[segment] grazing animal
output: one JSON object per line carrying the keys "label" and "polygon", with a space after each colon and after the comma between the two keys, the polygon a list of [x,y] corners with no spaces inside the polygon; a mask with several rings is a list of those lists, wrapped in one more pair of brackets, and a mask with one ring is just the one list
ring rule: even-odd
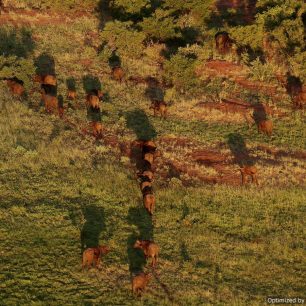
{"label": "grazing animal", "polygon": [[303,108],[306,103],[306,92],[301,92],[296,96],[294,97],[294,101],[296,108],[303,109]]}
{"label": "grazing animal", "polygon": [[137,173],[137,176],[141,178],[142,179],[148,179],[152,182],[154,177],[153,172],[149,170],[146,170],[141,173]]}
{"label": "grazing animal", "polygon": [[95,248],[86,248],[88,249],[84,250],[82,260],[82,269],[83,271],[85,267],[89,268],[94,266],[97,268],[99,267],[100,263],[100,259],[101,255],[105,255],[111,250],[106,246],[99,246]]}
{"label": "grazing animal", "polygon": [[293,76],[289,74],[287,74],[287,78],[285,86],[286,88],[287,93],[289,94],[291,98],[295,108],[303,108],[303,105],[305,101],[305,94],[303,91],[303,87],[302,82],[299,77]]}
{"label": "grazing animal", "polygon": [[11,79],[7,80],[7,84],[14,96],[15,95],[16,95],[20,97],[24,94],[25,90],[25,89],[22,82],[14,81],[16,80],[9,80]]}
{"label": "grazing animal", "polygon": [[57,85],[57,81],[55,76],[53,75],[36,75],[33,77],[33,81],[36,82],[37,82],[41,84],[55,86]]}
{"label": "grazing animal", "polygon": [[92,107],[97,109],[101,107],[100,106],[99,100],[100,101],[98,96],[91,93],[87,95],[86,100],[86,107],[88,108]]}
{"label": "grazing animal", "polygon": [[42,83],[48,85],[56,86],[57,85],[57,81],[55,76],[53,75],[45,75],[44,77],[43,75]]}
{"label": "grazing animal", "polygon": [[167,116],[167,106],[165,102],[161,101],[154,101],[149,108],[154,110],[154,116],[157,116],[158,112],[159,113],[161,117],[165,119]]}
{"label": "grazing animal", "polygon": [[152,260],[151,265],[152,263],[152,267],[155,267],[157,262],[157,259],[160,249],[158,245],[152,241],[148,240],[137,240],[134,245],[134,248],[141,249],[142,249],[146,258],[146,259],[150,257]]}
{"label": "grazing animal", "polygon": [[154,161],[154,153],[145,153],[143,157],[144,160],[148,162],[152,165]]}
{"label": "grazing animal", "polygon": [[246,176],[251,176],[252,180],[252,183],[256,183],[254,184],[259,185],[258,183],[257,176],[257,168],[254,166],[243,166],[245,167],[241,167],[240,170],[242,178],[242,184],[243,186],[246,182]]}
{"label": "grazing animal", "polygon": [[132,282],[132,291],[134,295],[139,296],[140,296],[142,292],[144,292],[145,289],[147,285],[151,278],[151,275],[149,274],[141,273],[133,277]]}
{"label": "grazing animal", "polygon": [[143,192],[146,187],[148,187],[152,188],[152,181],[147,177],[142,177],[142,180],[140,184],[140,188],[142,192]]}
{"label": "grazing animal", "polygon": [[224,55],[230,52],[232,48],[234,41],[232,40],[227,32],[218,32],[215,36],[215,40],[216,48],[219,53]]}
{"label": "grazing animal", "polygon": [[153,214],[155,207],[155,197],[152,191],[152,188],[148,187],[145,187],[143,190],[143,201],[145,209],[147,210],[150,215],[154,215]]}
{"label": "grazing animal", "polygon": [[101,139],[102,137],[103,127],[101,122],[97,121],[95,121],[91,122],[91,123],[93,134],[93,136],[97,139]]}
{"label": "grazing animal", "polygon": [[44,103],[46,111],[49,113],[53,113],[54,114],[58,113],[59,109],[59,105],[58,100],[56,96],[51,96],[53,95],[46,94],[45,90],[42,90],[42,99]]}
{"label": "grazing animal", "polygon": [[151,140],[147,140],[143,142],[143,146],[149,148],[151,149],[149,150],[155,150],[157,147],[155,143]]}
{"label": "grazing animal", "polygon": [[67,99],[68,98],[70,100],[75,100],[76,98],[76,91],[74,90],[68,89]]}
{"label": "grazing animal", "polygon": [[271,120],[263,120],[258,123],[258,132],[263,132],[261,133],[268,135],[266,136],[271,136],[273,131],[273,124]]}
{"label": "grazing animal", "polygon": [[122,80],[124,76],[124,72],[122,68],[120,67],[114,67],[112,70],[112,75],[114,80],[121,82],[122,82]]}

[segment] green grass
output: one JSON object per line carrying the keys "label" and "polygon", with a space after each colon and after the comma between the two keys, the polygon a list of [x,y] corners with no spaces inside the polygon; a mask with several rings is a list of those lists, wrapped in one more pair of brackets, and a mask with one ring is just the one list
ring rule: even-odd
{"label": "green grass", "polygon": [[[0,191],[1,197],[0,248],[1,252],[0,297],[2,305],[145,305],[201,305],[205,304],[264,305],[266,296],[302,296],[306,289],[303,284],[304,234],[305,195],[300,188],[284,188],[280,190],[268,188],[235,188],[218,186],[212,187],[182,188],[179,181],[164,185],[156,191],[157,200],[156,213],[152,222],[143,209],[140,192],[132,169],[127,168],[103,146],[92,146],[89,138],[82,139],[57,119],[30,111],[27,107],[7,98],[1,109],[1,151]],[[148,270],[141,254],[132,249],[132,245],[137,238],[153,239],[162,247],[156,275],[142,299],[138,300],[132,297],[130,287],[130,272]],[[103,260],[103,268],[99,271],[81,272],[81,245],[92,246],[98,243],[109,245],[112,250]],[[4,120],[4,108],[9,112]]]}
{"label": "green grass", "polygon": [[[15,101],[7,92],[5,86],[0,86],[0,305],[7,305],[218,305],[264,305],[267,296],[303,296],[306,289],[302,278],[305,259],[305,191],[300,187],[286,185],[279,188],[266,187],[254,188],[199,185],[199,187],[183,187],[178,179],[156,182],[156,213],[152,222],[144,210],[134,168],[114,150],[104,145],[94,146],[92,137],[84,137],[57,118],[45,115],[38,107],[40,95],[32,96],[29,101]],[[93,48],[83,46],[84,32],[95,28],[96,20],[83,17],[82,21],[68,26],[35,27],[32,32],[39,34],[34,56],[50,51],[55,60],[59,83],[59,94],[66,95],[65,79],[72,76],[77,78],[78,103],[84,106],[83,75],[99,76],[102,87],[110,96],[110,101],[103,103],[103,123],[122,140],[133,140],[139,133],[159,137],[171,134],[199,140],[208,147],[218,142],[227,143],[229,134],[238,133],[249,143],[262,143],[292,150],[305,149],[305,130],[302,116],[274,120],[275,132],[271,139],[258,134],[255,128],[248,130],[245,125],[214,123],[206,121],[186,121],[170,115],[166,122],[147,114],[149,102],[144,95],[145,85],[136,86],[131,82],[119,84],[109,78],[109,67],[96,56]],[[143,269],[149,271],[141,253],[131,247],[137,238],[153,239],[162,247],[156,274],[142,299],[132,298],[129,273]],[[81,246],[93,246],[99,243],[109,245],[112,251],[104,258],[101,271],[81,272]],[[84,108],[70,112],[69,117],[86,124],[86,112]],[[148,66],[145,59],[137,65],[142,68],[141,76],[156,69]],[[79,61],[93,57],[94,65],[85,69]],[[134,62],[123,59],[132,75],[135,71]]]}

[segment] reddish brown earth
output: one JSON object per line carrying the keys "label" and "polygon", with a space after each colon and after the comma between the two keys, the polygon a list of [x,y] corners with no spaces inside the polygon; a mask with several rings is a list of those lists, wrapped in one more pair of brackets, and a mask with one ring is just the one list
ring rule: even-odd
{"label": "reddish brown earth", "polygon": [[76,11],[68,13],[67,12],[63,13],[59,13],[51,12],[44,13],[43,11],[34,10],[14,9],[9,9],[11,10],[2,11],[0,15],[0,25],[10,24],[16,27],[28,26],[35,25],[50,25],[67,24],[71,23],[76,22],[78,18],[86,16],[90,17],[92,15],[88,12],[84,11]]}
{"label": "reddish brown earth", "polygon": [[277,90],[277,85],[271,85],[261,81],[253,81],[248,79],[249,70],[250,69],[246,67],[239,64],[233,63],[227,61],[217,60],[213,60],[205,62],[205,64],[197,68],[196,72],[198,76],[204,75],[208,75],[208,77],[222,77],[227,78],[232,80],[242,87],[248,89],[252,91],[261,92],[270,95],[275,95]]}
{"label": "reddish brown earth", "polygon": [[239,17],[242,18],[245,23],[253,23],[256,12],[256,4],[257,0],[217,0],[214,5],[217,15],[222,15],[226,14],[227,10],[230,9],[235,9]]}

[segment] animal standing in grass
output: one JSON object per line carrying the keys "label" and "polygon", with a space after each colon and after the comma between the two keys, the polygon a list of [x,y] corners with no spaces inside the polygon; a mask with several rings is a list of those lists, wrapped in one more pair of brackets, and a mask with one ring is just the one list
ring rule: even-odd
{"label": "animal standing in grass", "polygon": [[70,100],[75,100],[77,95],[75,90],[68,89],[67,98]]}
{"label": "animal standing in grass", "polygon": [[59,105],[57,97],[49,94],[47,94],[45,89],[42,89],[41,93],[42,95],[42,100],[44,104],[46,111],[51,114],[56,114],[60,115]]}
{"label": "animal standing in grass", "polygon": [[252,180],[252,183],[259,185],[257,177],[257,172],[258,172],[256,167],[254,166],[243,166],[245,167],[241,167],[240,169],[242,180],[242,185],[245,185],[247,176],[250,176]]}
{"label": "animal standing in grass", "polygon": [[263,120],[258,123],[258,132],[262,132],[264,134],[270,137],[272,136],[273,128],[273,124],[271,120]]}
{"label": "animal standing in grass", "polygon": [[89,248],[85,250],[84,250],[83,254],[82,263],[82,269],[83,271],[85,267],[90,268],[90,267],[94,267],[98,268],[100,264],[100,258],[102,255],[106,255],[110,250],[107,246],[98,246],[100,247],[93,248]]}
{"label": "animal standing in grass", "polygon": [[153,259],[152,260],[151,264],[153,268],[154,267],[156,266],[158,256],[160,249],[158,245],[154,242],[149,240],[136,240],[135,245],[134,243],[134,248],[138,249],[142,249],[144,253],[146,259],[149,258]]}
{"label": "animal standing in grass", "polygon": [[166,119],[167,115],[167,104],[163,101],[155,101],[151,103],[150,110],[151,108],[154,112],[154,116],[157,116],[159,113],[162,118]]}
{"label": "animal standing in grass", "polygon": [[139,296],[144,292],[147,285],[151,278],[151,276],[150,274],[140,273],[132,278],[132,291],[134,295]]}
{"label": "animal standing in grass", "polygon": [[114,67],[112,70],[112,75],[113,79],[117,81],[122,82],[122,81],[124,77],[124,72],[122,68],[120,67]]}
{"label": "animal standing in grass", "polygon": [[20,97],[25,93],[25,89],[23,85],[23,82],[19,80],[10,79],[6,81],[9,88],[13,95],[19,96]]}

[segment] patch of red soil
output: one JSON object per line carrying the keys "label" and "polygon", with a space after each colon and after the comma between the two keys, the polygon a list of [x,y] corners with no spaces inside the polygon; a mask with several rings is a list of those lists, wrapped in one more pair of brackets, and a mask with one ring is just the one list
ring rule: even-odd
{"label": "patch of red soil", "polygon": [[306,160],[306,151],[297,151],[291,152],[267,146],[268,145],[258,145],[256,149],[264,152],[268,154],[272,155],[276,158],[284,157],[288,157],[297,159]]}
{"label": "patch of red soil", "polygon": [[230,77],[245,76],[245,78],[248,74],[248,69],[245,67],[241,65],[222,60],[210,60],[212,61],[207,61],[204,65],[197,68],[195,73],[199,76],[203,74],[205,71],[209,76],[216,77]]}
{"label": "patch of red soil", "polygon": [[266,84],[265,82],[259,81],[254,81],[248,80],[242,77],[238,77],[234,79],[235,82],[241,86],[248,89],[252,91],[260,91],[264,93],[269,95],[273,95],[276,94],[277,88],[277,86],[275,85]]}
{"label": "patch of red soil", "polygon": [[214,151],[206,150],[202,150],[200,151],[196,151],[192,153],[189,155],[193,161],[197,162],[198,163],[203,164],[207,166],[212,166],[216,164],[223,163],[224,163],[228,160],[228,156],[223,155],[218,152]]}
{"label": "patch of red soil", "polygon": [[242,65],[222,60],[212,60],[207,62],[201,66],[196,69],[196,74],[199,76],[207,74],[210,77],[222,77],[231,79],[242,87],[248,89],[252,91],[259,91],[264,93],[268,95],[275,95],[277,91],[277,86],[275,85],[266,84],[265,82],[248,80],[249,68]]}
{"label": "patch of red soil", "polygon": [[215,8],[217,12],[218,16],[219,15],[227,14],[228,9],[235,9],[240,18],[241,18],[247,23],[253,23],[256,12],[256,4],[257,0],[250,0],[246,1],[236,0],[217,0],[215,4]]}
{"label": "patch of red soil", "polygon": [[218,110],[222,112],[229,113],[244,113],[249,109],[251,108],[251,105],[243,102],[240,102],[238,103],[234,101],[226,100],[224,99],[222,102],[218,103],[211,103],[201,102],[196,105],[198,107],[204,108],[210,110],[208,111],[214,110]]}
{"label": "patch of red soil", "polygon": [[[224,167],[219,167],[219,175],[211,176],[204,175],[199,171],[195,169],[190,169],[188,165],[175,161],[169,161],[168,164],[170,171],[172,177],[178,177],[182,174],[187,174],[191,178],[199,180],[207,184],[220,184],[233,185],[237,186],[241,184],[240,172],[235,172],[228,170]],[[163,178],[169,178],[169,174],[163,173]],[[185,180],[181,178],[184,183]]]}

